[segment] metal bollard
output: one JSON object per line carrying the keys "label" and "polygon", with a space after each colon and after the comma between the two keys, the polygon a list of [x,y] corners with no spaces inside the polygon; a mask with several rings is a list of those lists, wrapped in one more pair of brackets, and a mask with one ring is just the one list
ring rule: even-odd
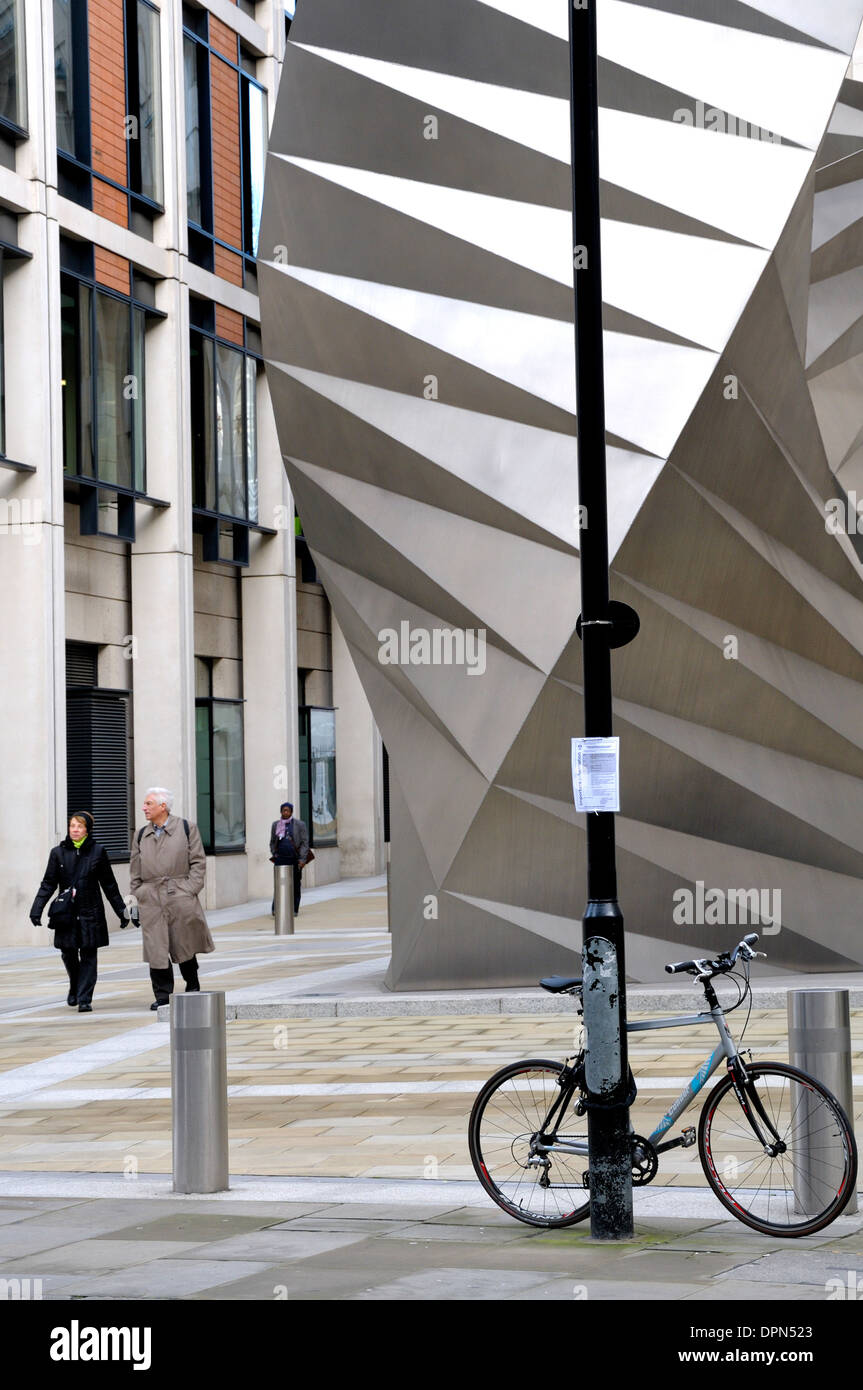
{"label": "metal bollard", "polygon": [[229,1186],[226,1038],[225,991],[173,995],[170,1012],[171,1044],[173,1153],[173,1191],[181,1193],[210,1193],[226,1190]]}
{"label": "metal bollard", "polygon": [[294,934],[294,865],[274,865],[274,914],[276,935]]}
{"label": "metal bollard", "polygon": [[[841,1105],[852,1125],[854,1117],[850,1027],[850,997],[847,989],[805,989],[789,991],[787,996],[789,1051],[790,1062],[823,1083]],[[805,1211],[820,1205],[819,1172],[834,1163],[822,1129],[817,1137],[807,1132],[819,1122],[812,1118],[807,1091],[796,1086],[795,1113],[799,1115],[799,1129],[803,1137],[800,1151],[804,1160],[793,1178],[797,1210]],[[857,1195],[854,1191],[844,1209],[845,1215],[857,1212]],[[818,1147],[818,1158],[812,1151]],[[833,1174],[825,1180],[828,1186]]]}

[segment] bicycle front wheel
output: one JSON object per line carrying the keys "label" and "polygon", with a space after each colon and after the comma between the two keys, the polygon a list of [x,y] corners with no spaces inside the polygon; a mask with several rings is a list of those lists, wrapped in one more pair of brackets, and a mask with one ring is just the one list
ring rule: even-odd
{"label": "bicycle front wheel", "polygon": [[[586,1179],[588,1169],[586,1120],[579,1121],[568,1103],[565,1112],[557,1111],[549,1129],[548,1118],[562,1094],[558,1079],[564,1067],[558,1061],[528,1060],[508,1065],[489,1079],[475,1101],[469,1121],[469,1147],[472,1163],[482,1186],[504,1211],[527,1224],[548,1228],[568,1226],[584,1219],[590,1213]],[[543,1155],[534,1144],[541,1131],[554,1144],[584,1146],[583,1155],[562,1150]]]}
{"label": "bicycle front wheel", "polygon": [[[853,1191],[857,1173],[857,1150],[852,1127],[838,1102],[820,1082],[788,1064],[755,1063],[748,1066],[747,1104],[771,1152],[760,1142],[740,1104],[730,1074],[718,1083],[707,1099],[700,1120],[698,1137],[699,1155],[707,1180],[722,1204],[745,1224],[767,1235],[800,1236],[820,1231],[841,1213]],[[776,1139],[758,1109],[769,1119]]]}

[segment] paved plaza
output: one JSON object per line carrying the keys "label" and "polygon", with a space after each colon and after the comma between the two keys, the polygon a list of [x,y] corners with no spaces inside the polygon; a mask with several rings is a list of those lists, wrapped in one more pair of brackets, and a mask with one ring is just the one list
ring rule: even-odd
{"label": "paved plaza", "polygon": [[[210,915],[217,951],[202,961],[202,985],[270,1016],[229,1018],[228,1047],[231,1193],[208,1199],[172,1195],[169,1024],[148,1012],[151,996],[137,933],[115,933],[101,960],[92,1016],[67,1009],[60,957],[44,944],[0,954],[0,1279],[38,1279],[44,1298],[645,1299],[826,1299],[830,1279],[863,1270],[863,1217],[843,1217],[817,1236],[795,1241],[762,1238],[729,1218],[706,1187],[695,1148],[664,1154],[658,1179],[636,1195],[636,1240],[612,1249],[591,1244],[587,1225],[550,1233],[536,1231],[500,1213],[475,1183],[467,1149],[466,1118],[481,1083],[502,1064],[524,1056],[560,1058],[573,1049],[574,1009],[549,998],[549,1012],[514,1012],[517,996],[460,1001],[477,1012],[384,1015],[380,1001],[367,1012],[337,1017],[332,1001],[347,994],[361,1008],[361,984],[384,969],[389,950],[385,894],[377,885],[364,892],[308,895],[294,937],[274,937],[272,918],[251,908]],[[630,1058],[640,1092],[632,1123],[646,1134],[714,1045],[710,1030],[694,1028],[631,1037]],[[754,1007],[744,1039],[755,1056],[787,1060],[785,1010]],[[853,1010],[855,1121],[863,1139],[863,1010]],[[266,997],[294,1001],[280,1019]],[[540,995],[518,1007],[547,1008]],[[449,1007],[446,997],[428,1001],[427,1009]],[[746,1009],[733,1016],[738,1036]]]}

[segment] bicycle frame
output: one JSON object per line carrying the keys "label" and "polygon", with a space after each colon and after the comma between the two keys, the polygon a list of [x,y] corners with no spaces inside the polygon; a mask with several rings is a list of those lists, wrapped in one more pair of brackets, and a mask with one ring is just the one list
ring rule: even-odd
{"label": "bicycle frame", "polygon": [[[648,1020],[627,1024],[627,1033],[699,1025],[712,1022],[717,1029],[720,1041],[712,1053],[699,1068],[648,1138],[654,1147],[660,1139],[693,1102],[724,1056],[729,1066],[733,1066],[738,1062],[739,1052],[726,1022],[722,1008],[717,1004],[707,1012],[664,1019]],[[536,1142],[535,1153],[565,1152],[588,1157],[587,1139],[565,1136],[548,1145]],[[563,1088],[562,1093],[549,1112],[540,1133],[545,1133],[557,1111],[563,1115],[577,1086],[574,1080]]]}

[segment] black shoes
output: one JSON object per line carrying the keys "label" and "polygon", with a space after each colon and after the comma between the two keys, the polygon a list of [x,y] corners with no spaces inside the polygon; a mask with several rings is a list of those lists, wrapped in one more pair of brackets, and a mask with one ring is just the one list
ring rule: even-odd
{"label": "black shoes", "polygon": [[83,1003],[78,1005],[78,1009],[79,1013],[93,1012],[91,1005],[87,1003]]}
{"label": "black shoes", "polygon": [[67,996],[66,1002],[68,1006],[73,1007],[77,1006],[77,996],[70,991]]}
{"label": "black shoes", "polygon": [[150,1011],[156,1011],[161,1006],[169,1004],[170,1000],[168,998],[161,1000],[155,1000],[150,1006]]}

